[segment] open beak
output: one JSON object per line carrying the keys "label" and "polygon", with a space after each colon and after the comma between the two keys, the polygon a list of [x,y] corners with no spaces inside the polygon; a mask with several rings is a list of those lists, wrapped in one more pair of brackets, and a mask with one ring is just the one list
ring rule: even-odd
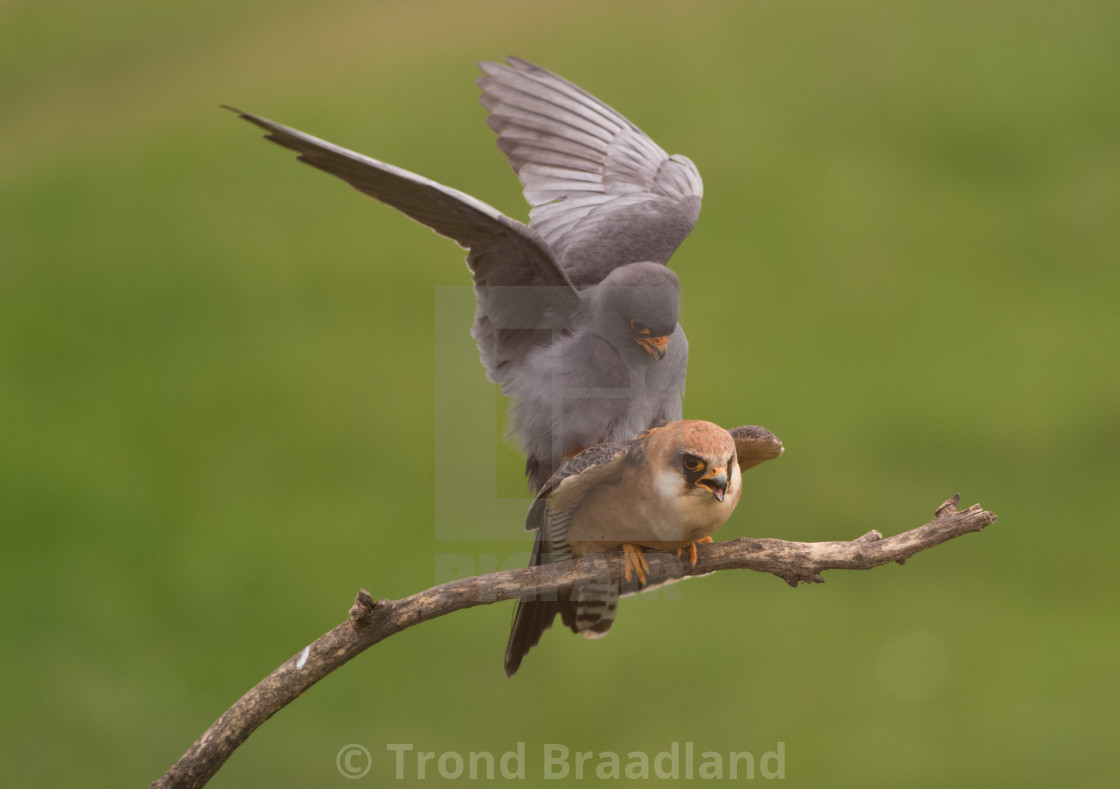
{"label": "open beak", "polygon": [[715,497],[717,501],[722,502],[724,499],[728,483],[728,476],[726,467],[714,467],[709,469],[707,473],[694,483],[705,488]]}
{"label": "open beak", "polygon": [[636,339],[636,342],[641,345],[651,356],[658,360],[662,359],[666,355],[669,339],[668,335],[656,337],[643,336]]}

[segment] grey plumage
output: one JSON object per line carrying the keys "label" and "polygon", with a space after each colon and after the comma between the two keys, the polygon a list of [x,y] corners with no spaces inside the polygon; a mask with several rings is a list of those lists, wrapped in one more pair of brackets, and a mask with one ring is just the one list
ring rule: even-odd
{"label": "grey plumage", "polygon": [[600,442],[630,439],[651,426],[679,419],[687,364],[687,342],[677,321],[680,283],[664,264],[696,222],[703,187],[695,167],[685,157],[669,156],[625,118],[567,81],[525,61],[510,57],[507,65],[483,63],[482,102],[490,111],[489,123],[523,184],[532,209],[528,226],[460,191],[250,113],[233,110],[267,132],[267,138],[298,153],[299,160],[338,177],[360,191],[395,208],[465,248],[478,302],[472,331],[488,376],[512,401],[513,432],[527,455],[526,469],[532,490],[541,487],[565,458]]}
{"label": "grey plumage", "polygon": [[694,226],[699,215],[703,187],[697,168],[687,157],[667,154],[633,123],[583,90],[551,72],[513,56],[504,64],[481,62],[485,75],[477,81],[484,91],[481,101],[490,112],[488,125],[499,135],[497,143],[523,184],[525,198],[532,208],[530,226],[546,240],[577,287],[600,282],[613,267],[636,261],[666,262]]}

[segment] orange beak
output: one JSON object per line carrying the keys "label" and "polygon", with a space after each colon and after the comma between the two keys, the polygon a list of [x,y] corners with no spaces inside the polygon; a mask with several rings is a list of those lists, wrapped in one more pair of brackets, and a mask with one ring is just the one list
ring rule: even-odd
{"label": "orange beak", "polygon": [[715,497],[717,501],[723,502],[728,483],[727,469],[724,467],[714,467],[709,469],[707,473],[694,484],[704,487]]}
{"label": "orange beak", "polygon": [[635,341],[640,345],[653,357],[658,360],[662,359],[666,354],[668,345],[669,337],[666,335],[657,337],[649,337],[645,336],[637,338]]}

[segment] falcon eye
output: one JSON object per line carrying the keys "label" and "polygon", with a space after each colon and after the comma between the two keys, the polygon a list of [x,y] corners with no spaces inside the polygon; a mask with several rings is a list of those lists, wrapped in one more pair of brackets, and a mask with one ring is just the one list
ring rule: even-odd
{"label": "falcon eye", "polygon": [[684,461],[685,468],[691,472],[698,472],[703,470],[705,466],[704,462],[700,459],[691,455],[686,455]]}
{"label": "falcon eye", "polygon": [[651,333],[650,329],[636,319],[630,319],[630,326],[637,334],[647,335]]}

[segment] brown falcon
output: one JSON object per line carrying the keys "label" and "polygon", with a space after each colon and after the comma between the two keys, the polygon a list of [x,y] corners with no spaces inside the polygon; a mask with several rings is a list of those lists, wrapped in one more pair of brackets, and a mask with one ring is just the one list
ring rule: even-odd
{"label": "brown falcon", "polygon": [[[531,565],[564,561],[594,552],[624,550],[626,557],[624,580],[637,576],[638,585],[644,585],[648,568],[641,549],[688,551],[695,564],[697,543],[710,541],[710,537],[731,515],[743,494],[741,472],[783,453],[783,443],[762,427],[748,426],[726,430],[710,422],[681,419],[628,442],[599,444],[569,459],[536,495],[527,517],[526,529],[537,531]],[[519,601],[505,656],[505,672],[512,677],[524,657],[559,613],[565,626],[590,638],[605,634],[613,622],[622,582],[616,578],[560,590],[554,599],[524,598]]]}

